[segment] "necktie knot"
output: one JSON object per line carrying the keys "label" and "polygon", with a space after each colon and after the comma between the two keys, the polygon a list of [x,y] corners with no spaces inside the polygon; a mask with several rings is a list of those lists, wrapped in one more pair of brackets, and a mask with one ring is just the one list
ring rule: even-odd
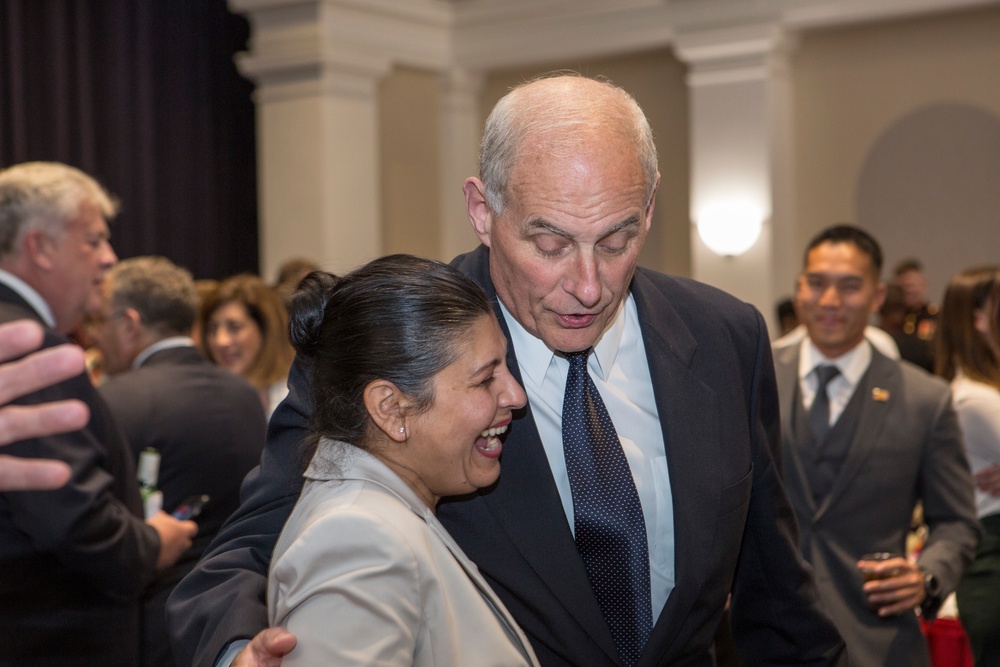
{"label": "necktie knot", "polygon": [[825,392],[828,384],[831,381],[841,373],[837,366],[829,364],[822,364],[815,367],[815,371],[818,381],[818,386],[817,390]]}

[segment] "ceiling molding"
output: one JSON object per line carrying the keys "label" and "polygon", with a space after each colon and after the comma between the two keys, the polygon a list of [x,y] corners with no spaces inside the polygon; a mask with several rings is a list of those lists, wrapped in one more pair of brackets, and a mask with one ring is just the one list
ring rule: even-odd
{"label": "ceiling molding", "polygon": [[[254,27],[251,52],[241,65],[249,76],[287,64],[290,69],[329,59],[331,50],[342,54],[353,50],[377,60],[436,71],[464,68],[484,71],[600,57],[675,46],[681,59],[689,62],[714,61],[728,50],[766,48],[767,35],[756,45],[746,36],[761,26],[773,26],[787,34],[828,27],[961,10],[1000,4],[1000,0],[727,0],[447,0],[227,0],[233,11],[247,13]],[[731,34],[731,44],[720,38]]]}

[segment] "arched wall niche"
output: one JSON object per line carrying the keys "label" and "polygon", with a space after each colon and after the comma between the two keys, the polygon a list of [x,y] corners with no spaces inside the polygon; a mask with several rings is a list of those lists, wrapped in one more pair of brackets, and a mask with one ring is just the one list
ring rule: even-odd
{"label": "arched wall niche", "polygon": [[973,265],[1000,264],[1000,117],[988,110],[967,104],[943,102],[918,108],[895,121],[881,133],[868,152],[859,175],[856,192],[857,222],[879,238],[885,254],[884,279],[890,279],[894,265],[901,259],[915,257],[923,262],[931,299],[939,302],[950,276]]}

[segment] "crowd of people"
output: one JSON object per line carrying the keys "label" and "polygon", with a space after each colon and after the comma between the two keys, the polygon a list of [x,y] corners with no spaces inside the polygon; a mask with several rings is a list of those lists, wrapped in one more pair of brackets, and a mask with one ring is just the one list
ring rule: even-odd
{"label": "crowd of people", "polygon": [[[249,274],[198,286],[187,271],[158,256],[118,261],[107,239],[115,202],[93,178],[65,164],[29,163],[0,170],[0,397],[0,508],[0,663],[98,665],[714,665],[729,655],[736,665],[931,665],[918,617],[931,620],[953,590],[979,666],[1000,663],[1000,411],[1000,267],[964,270],[949,283],[940,311],[928,304],[919,264],[900,265],[892,289],[882,282],[882,248],[866,230],[843,223],[823,230],[809,242],[787,316],[799,321],[772,345],[759,311],[710,286],[637,267],[660,185],[656,151],[647,119],[631,95],[607,82],[563,74],[521,84],[499,101],[486,122],[478,174],[463,183],[467,212],[480,247],[445,264],[404,255],[382,257],[339,277],[296,262],[278,289]],[[144,513],[135,465],[150,450],[158,454],[162,510]],[[66,341],[76,331],[101,352],[101,375],[83,373],[83,354]],[[927,531],[918,553],[908,553],[906,541],[918,506]],[[193,495],[204,504],[198,517],[173,516]],[[884,330],[868,325],[881,312]]]}

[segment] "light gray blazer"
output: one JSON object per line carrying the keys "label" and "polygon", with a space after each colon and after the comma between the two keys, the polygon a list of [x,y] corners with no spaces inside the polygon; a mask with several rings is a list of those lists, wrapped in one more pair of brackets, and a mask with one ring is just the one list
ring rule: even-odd
{"label": "light gray blazer", "polygon": [[821,598],[847,645],[851,665],[929,665],[928,652],[915,613],[883,620],[867,607],[856,562],[863,553],[884,551],[905,554],[905,541],[916,501],[921,500],[930,532],[917,564],[938,578],[946,595],[955,588],[962,572],[974,554],[979,532],[973,501],[972,482],[948,385],[907,362],[895,362],[873,348],[871,365],[855,391],[865,392],[858,425],[845,461],[829,495],[817,506],[813,499],[794,438],[793,419],[793,399],[798,378],[799,345],[775,351],[775,363],[782,420],[784,476],[787,491],[799,522],[801,546],[811,561]]}
{"label": "light gray blazer", "polygon": [[526,637],[477,570],[414,491],[378,459],[347,444],[324,440],[305,474],[306,482],[299,500],[279,538],[271,562],[268,585],[269,625],[285,627],[297,636],[297,647],[281,663],[286,666],[343,665],[399,665],[507,667],[538,664]]}

